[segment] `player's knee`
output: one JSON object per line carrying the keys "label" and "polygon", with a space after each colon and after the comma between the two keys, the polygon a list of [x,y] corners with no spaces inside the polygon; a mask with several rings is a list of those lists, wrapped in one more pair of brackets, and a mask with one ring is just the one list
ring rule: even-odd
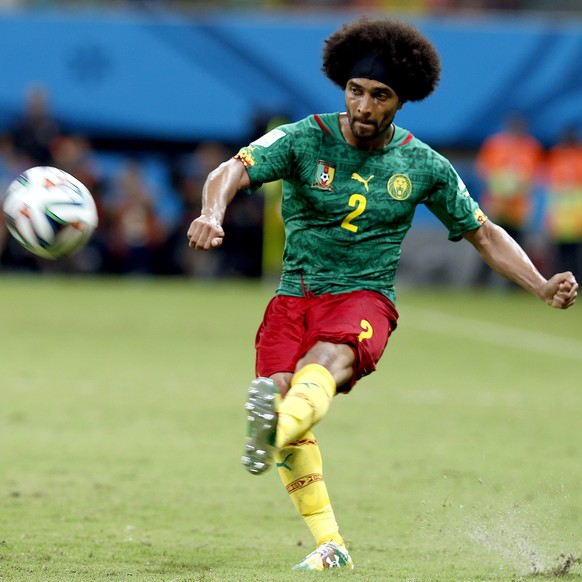
{"label": "player's knee", "polygon": [[353,373],[353,367],[355,360],[354,350],[349,345],[343,344],[335,344],[328,342],[317,342],[298,362],[296,368],[296,372],[308,364],[318,364],[326,368],[331,374],[338,385],[342,385],[350,379]]}
{"label": "player's knee", "polygon": [[279,393],[283,397],[286,395],[290,387],[291,379],[294,374],[287,372],[281,373],[276,373],[271,376],[271,378],[275,384]]}

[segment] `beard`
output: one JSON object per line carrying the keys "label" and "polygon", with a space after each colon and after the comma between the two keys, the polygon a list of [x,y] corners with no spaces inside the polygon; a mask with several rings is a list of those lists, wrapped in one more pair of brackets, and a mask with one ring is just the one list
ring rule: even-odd
{"label": "beard", "polygon": [[379,125],[375,122],[358,118],[348,117],[349,123],[351,131],[355,138],[361,141],[371,141],[375,140],[388,130],[392,120],[384,120],[383,124]]}

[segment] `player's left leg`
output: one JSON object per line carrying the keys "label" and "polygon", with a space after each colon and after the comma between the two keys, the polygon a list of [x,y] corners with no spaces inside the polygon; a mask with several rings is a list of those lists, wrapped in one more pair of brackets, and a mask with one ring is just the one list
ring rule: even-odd
{"label": "player's left leg", "polygon": [[336,542],[326,542],[318,547],[307,556],[303,561],[293,567],[292,570],[313,570],[320,571],[325,569],[338,568],[343,568],[354,569],[354,564],[352,559],[344,545],[337,544]]}
{"label": "player's left leg", "polygon": [[297,364],[297,371],[291,379],[289,388],[278,408],[278,421],[275,457],[280,476],[292,501],[308,527],[316,542],[316,549],[293,569],[320,570],[335,567],[346,567],[353,568],[353,564],[340,533],[330,501],[323,475],[322,457],[311,428],[324,417],[336,392],[338,382],[344,383],[351,377],[354,358],[353,350],[347,346],[318,342]]}
{"label": "player's left leg", "polygon": [[322,471],[322,459],[318,445],[312,432],[308,431],[297,441],[277,450],[275,457],[280,477],[290,497],[298,512],[303,518],[315,540],[317,549],[309,555],[293,569],[321,570],[332,567],[354,567],[340,533],[330,501]]}

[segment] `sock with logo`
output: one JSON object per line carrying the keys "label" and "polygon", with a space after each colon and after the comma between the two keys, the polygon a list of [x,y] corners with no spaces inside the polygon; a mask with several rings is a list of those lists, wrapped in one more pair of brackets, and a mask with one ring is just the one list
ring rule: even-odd
{"label": "sock with logo", "polygon": [[332,541],[344,546],[331,504],[322,472],[322,459],[318,445],[312,432],[308,431],[297,441],[291,443],[276,452],[275,457],[279,474],[294,505],[305,521],[316,542],[317,547],[324,543]]}

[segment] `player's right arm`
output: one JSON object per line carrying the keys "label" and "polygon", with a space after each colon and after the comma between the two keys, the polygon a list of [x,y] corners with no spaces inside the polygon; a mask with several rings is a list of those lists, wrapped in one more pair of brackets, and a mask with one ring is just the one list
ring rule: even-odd
{"label": "player's right arm", "polygon": [[224,236],[222,225],[226,209],[238,191],[246,189],[250,186],[250,180],[244,165],[238,158],[231,158],[210,173],[207,178],[203,187],[202,198],[202,208],[201,215],[192,222],[187,233],[190,247],[199,250],[209,250],[221,246]]}

